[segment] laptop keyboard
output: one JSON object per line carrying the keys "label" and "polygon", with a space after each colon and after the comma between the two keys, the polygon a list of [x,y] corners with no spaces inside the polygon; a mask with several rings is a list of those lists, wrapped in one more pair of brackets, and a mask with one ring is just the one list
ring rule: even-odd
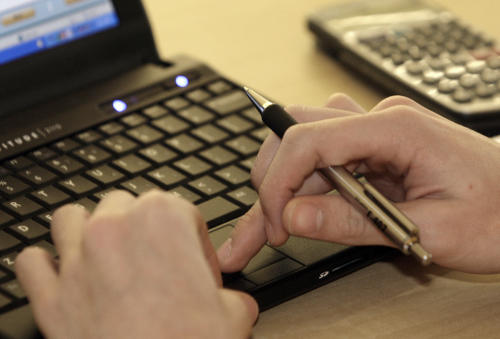
{"label": "laptop keyboard", "polygon": [[[258,112],[253,108],[243,91],[225,80],[217,80],[207,85],[125,115],[23,155],[5,161],[0,166],[0,315],[27,304],[26,296],[15,277],[14,264],[17,255],[26,245],[34,245],[46,248],[53,256],[57,255],[50,238],[51,215],[56,208],[67,203],[72,203],[92,211],[100,200],[113,190],[122,189],[137,195],[154,188],[165,190],[188,200],[198,206],[209,227],[225,223],[244,213],[257,199],[257,194],[250,185],[250,171],[259,147],[269,130],[263,126]],[[223,239],[217,235],[212,237],[216,241]],[[228,231],[228,226],[223,229],[224,236]]]}

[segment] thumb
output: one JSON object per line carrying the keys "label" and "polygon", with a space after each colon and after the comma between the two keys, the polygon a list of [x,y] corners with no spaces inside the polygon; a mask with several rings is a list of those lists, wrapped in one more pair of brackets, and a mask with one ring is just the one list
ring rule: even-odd
{"label": "thumb", "polygon": [[285,207],[283,214],[283,223],[286,230],[292,235],[300,236],[315,239],[351,245],[385,245],[394,246],[365,216],[352,205],[347,202],[338,194],[331,194],[329,195],[301,196],[291,199]]}
{"label": "thumb", "polygon": [[259,313],[258,305],[254,298],[243,292],[223,288],[219,290],[221,298],[226,307],[234,325],[235,326],[234,333],[238,333],[245,334],[247,338],[250,336],[252,328],[256,321]]}

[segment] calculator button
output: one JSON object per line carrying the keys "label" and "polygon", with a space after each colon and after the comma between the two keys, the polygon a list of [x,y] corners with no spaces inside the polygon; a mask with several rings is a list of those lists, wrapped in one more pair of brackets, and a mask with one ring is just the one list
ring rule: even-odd
{"label": "calculator button", "polygon": [[391,55],[392,62],[393,62],[395,66],[399,65],[403,64],[408,58],[408,56],[399,52],[396,52]]}
{"label": "calculator button", "polygon": [[427,48],[428,53],[433,57],[437,57],[443,52],[443,48],[440,45],[432,43],[428,45]]}
{"label": "calculator button", "polygon": [[425,71],[423,75],[423,79],[424,83],[429,84],[435,84],[437,83],[443,78],[444,74],[443,72],[439,71],[427,70],[429,71]]}
{"label": "calculator button", "polygon": [[417,46],[411,46],[408,51],[409,56],[414,60],[417,61],[422,59],[425,55],[425,53]]}
{"label": "calculator button", "polygon": [[475,91],[478,97],[485,98],[493,96],[497,91],[497,87],[493,84],[488,84],[482,83],[477,86]]}
{"label": "calculator button", "polygon": [[438,71],[444,70],[444,69],[450,65],[451,65],[451,61],[447,58],[434,58],[427,61],[427,62],[432,69]]}
{"label": "calculator button", "polygon": [[461,76],[459,81],[461,86],[465,88],[472,88],[476,86],[480,81],[479,75],[475,74],[465,74]]}
{"label": "calculator button", "polygon": [[493,56],[489,58],[488,58],[486,62],[489,68],[496,69],[500,68],[500,56]]}
{"label": "calculator button", "polygon": [[445,74],[447,78],[453,79],[457,79],[461,77],[466,71],[465,67],[464,66],[460,66],[456,65],[458,66],[448,66],[445,71]]}
{"label": "calculator button", "polygon": [[474,60],[467,62],[466,67],[466,68],[469,73],[479,73],[484,70],[486,66],[486,62],[483,60]]}
{"label": "calculator button", "polygon": [[456,80],[445,79],[447,78],[443,79],[442,78],[439,82],[438,87],[439,92],[444,93],[451,93],[457,89],[459,85],[458,81]]}
{"label": "calculator button", "polygon": [[468,62],[472,60],[472,58],[469,54],[465,53],[460,53],[450,56],[450,58],[453,63],[457,65],[464,65]]}
{"label": "calculator button", "polygon": [[498,70],[497,70],[486,68],[486,70],[485,68],[481,74],[481,76],[482,80],[488,83],[493,83],[499,80],[500,78],[500,71]]}
{"label": "calculator button", "polygon": [[414,75],[418,75],[422,74],[425,69],[426,69],[426,65],[420,62],[413,61],[409,61],[405,66],[408,73]]}
{"label": "calculator button", "polygon": [[459,87],[453,94],[452,96],[455,101],[461,103],[470,102],[474,97],[474,93],[461,87]]}

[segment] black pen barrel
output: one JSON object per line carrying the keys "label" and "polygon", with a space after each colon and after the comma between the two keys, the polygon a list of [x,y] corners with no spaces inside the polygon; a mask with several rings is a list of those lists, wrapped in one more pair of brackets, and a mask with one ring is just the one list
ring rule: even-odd
{"label": "black pen barrel", "polygon": [[297,121],[285,111],[283,107],[277,104],[273,104],[265,108],[265,109],[262,113],[262,120],[278,137],[282,138],[287,129],[293,125],[297,124]]}

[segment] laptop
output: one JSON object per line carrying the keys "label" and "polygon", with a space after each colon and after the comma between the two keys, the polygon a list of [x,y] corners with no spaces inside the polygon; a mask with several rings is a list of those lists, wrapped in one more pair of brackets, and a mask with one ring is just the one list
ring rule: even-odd
{"label": "laptop", "polygon": [[[106,194],[115,189],[125,189],[137,195],[152,188],[159,188],[185,198],[197,205],[207,223],[214,246],[219,246],[230,234],[235,222],[258,198],[250,183],[250,171],[261,143],[269,132],[239,85],[193,57],[177,56],[165,61],[159,58],[145,12],[139,0],[3,0],[0,4],[0,338],[33,338],[39,336],[26,297],[15,276],[14,265],[17,253],[27,245],[40,246],[57,255],[50,238],[51,213],[65,203],[73,203],[91,211]],[[254,296],[263,310],[329,282],[383,258],[390,252],[380,247],[350,247],[292,237],[285,245],[277,248],[265,246],[240,273],[224,275],[224,285],[246,291]]]}

